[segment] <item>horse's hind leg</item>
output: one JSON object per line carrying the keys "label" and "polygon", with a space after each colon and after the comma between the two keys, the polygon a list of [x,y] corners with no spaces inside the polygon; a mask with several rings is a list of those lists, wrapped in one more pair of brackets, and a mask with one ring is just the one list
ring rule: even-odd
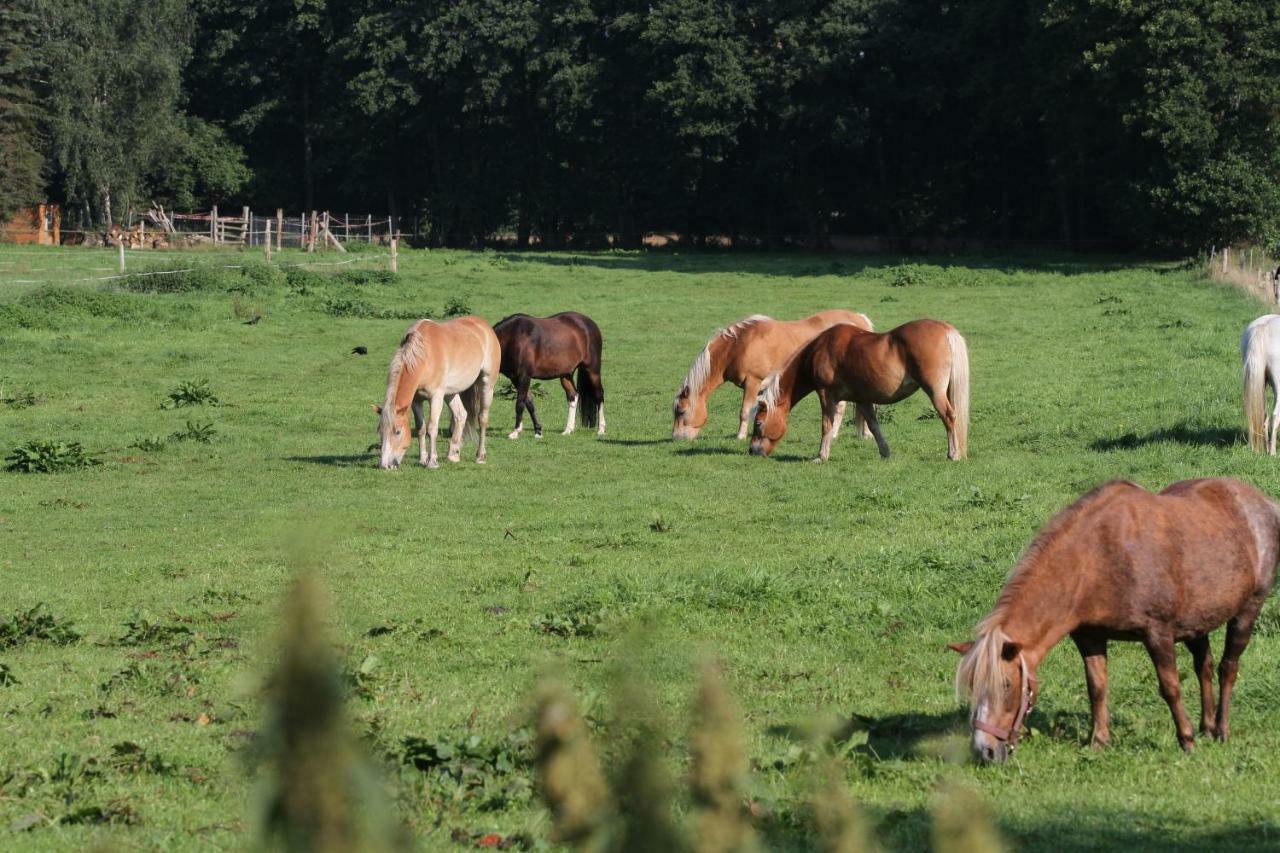
{"label": "horse's hind leg", "polygon": [[958,451],[955,434],[956,420],[953,408],[947,397],[946,386],[925,386],[924,388],[943,423],[947,433],[948,450],[947,455],[948,459],[953,460],[958,459]]}
{"label": "horse's hind leg", "polygon": [[460,462],[460,452],[467,415],[466,409],[460,395],[455,394],[448,400],[452,418],[450,440],[447,456],[447,460],[451,462]]}
{"label": "horse's hind leg", "polygon": [[576,427],[577,392],[570,375],[566,375],[559,378],[564,389],[568,402],[568,411],[566,427],[562,434],[567,435],[572,434]]}
{"label": "horse's hind leg", "polygon": [[476,416],[478,420],[477,428],[478,444],[475,460],[476,464],[485,464],[487,457],[486,438],[489,418],[497,374],[493,373],[481,374],[482,386]]}
{"label": "horse's hind leg", "polygon": [[865,420],[877,444],[882,459],[888,459],[890,455],[890,449],[882,434],[873,404],[856,403],[856,412]]}
{"label": "horse's hind leg", "polygon": [[1090,739],[1090,744],[1095,750],[1110,745],[1109,716],[1107,701],[1108,678],[1107,667],[1107,641],[1073,635],[1074,640],[1084,662],[1086,681],[1091,708],[1092,727]]}
{"label": "horse's hind leg", "polygon": [[1207,634],[1186,641],[1186,645],[1193,655],[1194,667],[1200,684],[1201,696],[1201,718],[1200,733],[1204,735],[1216,735],[1216,718],[1213,691],[1213,658],[1209,638]]}
{"label": "horse's hind leg", "polygon": [[1151,631],[1144,641],[1157,673],[1161,695],[1169,706],[1175,725],[1179,743],[1184,751],[1191,752],[1194,748],[1194,735],[1190,721],[1184,709],[1181,697],[1181,689],[1177,667],[1175,644],[1171,633]]}
{"label": "horse's hind leg", "polygon": [[[833,441],[837,439],[844,419],[847,404],[844,400],[837,402],[831,437]],[[870,432],[866,425],[864,420],[858,417],[857,422],[860,430],[866,438],[870,436]]]}
{"label": "horse's hind leg", "polygon": [[750,414],[756,402],[759,390],[762,384],[762,380],[748,375],[743,382],[743,397],[740,412],[740,424],[737,439],[742,440],[747,438],[752,426],[750,422]]}
{"label": "horse's hind leg", "polygon": [[1227,623],[1225,644],[1222,658],[1218,668],[1219,688],[1219,697],[1216,738],[1225,743],[1229,737],[1229,717],[1231,697],[1238,672],[1239,660],[1250,640],[1255,618],[1260,608],[1259,606],[1239,615]]}

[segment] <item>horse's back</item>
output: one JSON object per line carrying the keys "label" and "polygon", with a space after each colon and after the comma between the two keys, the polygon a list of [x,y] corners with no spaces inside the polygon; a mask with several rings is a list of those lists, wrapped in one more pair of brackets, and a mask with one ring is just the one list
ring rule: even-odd
{"label": "horse's back", "polygon": [[493,327],[483,318],[473,315],[454,318],[442,323],[432,323],[432,330],[437,346],[437,356],[443,369],[444,383],[451,392],[469,387],[483,374],[491,377],[498,372],[501,358],[501,345]]}

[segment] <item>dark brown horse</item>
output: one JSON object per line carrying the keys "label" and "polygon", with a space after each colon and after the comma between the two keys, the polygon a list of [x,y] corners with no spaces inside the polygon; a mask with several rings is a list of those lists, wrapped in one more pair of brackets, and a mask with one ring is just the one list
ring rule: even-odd
{"label": "dark brown horse", "polygon": [[[526,409],[533,422],[535,438],[542,437],[542,426],[537,417],[530,391],[530,380],[559,378],[568,400],[567,425],[563,434],[568,435],[574,431],[579,407],[584,426],[597,428],[598,434],[605,434],[604,391],[601,381],[601,361],[602,339],[599,327],[589,318],[577,312],[563,312],[544,319],[521,314],[510,315],[493,326],[501,347],[501,373],[511,380],[516,390],[516,425],[508,437],[516,440],[523,430],[523,414]],[[572,377],[577,370],[576,388]]]}
{"label": "dark brown horse", "polygon": [[948,433],[948,459],[961,459],[966,456],[969,419],[969,366],[966,341],[953,326],[940,321],[924,319],[906,323],[885,333],[874,333],[849,324],[833,325],[799,350],[781,371],[764,382],[751,415],[753,431],[749,449],[752,455],[767,456],[786,433],[791,408],[809,394],[817,392],[822,410],[823,434],[817,460],[826,462],[838,424],[837,411],[841,401],[853,401],[877,441],[881,457],[888,458],[890,452],[875,415],[874,404],[895,403],[922,389],[930,398]]}
{"label": "dark brown horse", "polygon": [[[993,610],[976,626],[977,641],[950,646],[963,654],[955,680],[958,693],[971,699],[972,750],[980,761],[1003,761],[1018,739],[1021,726],[1039,692],[1035,672],[1049,649],[1069,635],[1083,657],[1093,721],[1091,743],[1096,749],[1111,742],[1107,704],[1107,641],[1136,640],[1144,644],[1156,668],[1160,691],[1172,713],[1180,746],[1193,750],[1193,727],[1182,705],[1175,644],[1184,643],[1191,652],[1201,691],[1201,733],[1227,741],[1232,688],[1256,618],[1274,584],[1280,549],[1280,506],[1252,486],[1230,478],[1179,481],[1155,496],[1132,482],[1114,481],[1095,488],[1048,522],[1016,565]],[[1208,634],[1226,623],[1225,649],[1218,669],[1220,696],[1215,713],[1213,698],[1213,663]]]}

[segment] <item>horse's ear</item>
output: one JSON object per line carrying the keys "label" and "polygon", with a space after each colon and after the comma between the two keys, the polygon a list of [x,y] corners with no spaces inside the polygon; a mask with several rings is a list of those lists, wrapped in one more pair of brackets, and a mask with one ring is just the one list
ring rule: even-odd
{"label": "horse's ear", "polygon": [[1001,658],[1006,661],[1011,661],[1016,658],[1021,651],[1021,648],[1018,643],[1011,641],[1005,641],[1001,650]]}
{"label": "horse's ear", "polygon": [[374,412],[380,415],[382,411],[382,406],[378,404],[372,404],[372,408]]}
{"label": "horse's ear", "polygon": [[962,655],[967,654],[973,646],[974,642],[964,642],[960,643],[951,643],[947,645],[947,648]]}

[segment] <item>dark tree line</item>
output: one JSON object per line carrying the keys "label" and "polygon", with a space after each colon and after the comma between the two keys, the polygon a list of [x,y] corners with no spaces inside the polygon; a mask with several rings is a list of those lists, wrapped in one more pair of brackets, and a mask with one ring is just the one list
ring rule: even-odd
{"label": "dark tree line", "polygon": [[[102,177],[69,154],[128,141],[139,161],[109,177],[134,204],[148,196],[181,204],[250,201],[259,206],[352,208],[419,216],[434,243],[469,246],[502,232],[550,246],[611,236],[635,246],[644,232],[672,230],[694,241],[716,234],[765,244],[791,234],[821,245],[834,233],[1191,247],[1242,239],[1273,242],[1280,237],[1280,5],[1271,0],[750,0],[260,0],[0,0],[0,22],[6,5],[39,13],[26,36],[48,68],[35,92],[46,116],[37,134],[52,191],[103,216]],[[94,130],[96,84],[149,72],[152,81],[121,103],[103,86],[110,122]],[[8,69],[27,60],[0,42],[0,99],[11,91]],[[22,115],[0,120],[0,158],[11,134],[31,131]],[[122,24],[108,36],[99,30],[143,16],[155,17],[154,37]]]}

